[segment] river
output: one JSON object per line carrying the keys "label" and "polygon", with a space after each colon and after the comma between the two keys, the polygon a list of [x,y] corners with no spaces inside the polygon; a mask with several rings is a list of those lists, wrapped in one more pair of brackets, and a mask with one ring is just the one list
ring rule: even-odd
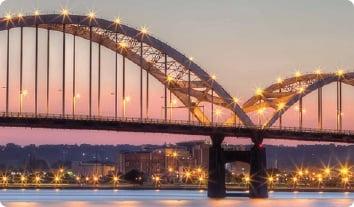
{"label": "river", "polygon": [[326,193],[318,192],[312,193],[292,192],[276,192],[270,193],[270,198],[252,200],[245,198],[208,199],[205,191],[171,190],[79,190],[2,190],[0,193],[0,207],[4,206],[9,207],[93,207],[93,206],[106,207],[114,206],[121,207],[140,207],[144,206],[149,207],[192,207],[200,206],[207,207],[211,206],[224,207],[303,207],[354,207],[354,193]]}

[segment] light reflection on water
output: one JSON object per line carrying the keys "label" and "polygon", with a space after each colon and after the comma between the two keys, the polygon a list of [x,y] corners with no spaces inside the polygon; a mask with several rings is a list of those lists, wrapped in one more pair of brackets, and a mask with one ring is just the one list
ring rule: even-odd
{"label": "light reflection on water", "polygon": [[232,207],[236,206],[243,207],[334,207],[348,207],[352,205],[354,200],[354,193],[328,193],[324,192],[316,193],[305,193],[299,192],[295,193],[281,192],[272,192],[269,199],[253,200],[246,198],[208,199],[205,191],[169,190],[153,191],[155,190],[138,190],[134,191],[130,190],[5,190],[0,192],[0,200],[4,206],[9,207],[85,207],[99,206],[106,207],[112,206],[127,207],[140,207],[144,206],[151,207],[181,207],[200,206],[207,207],[211,206]]}

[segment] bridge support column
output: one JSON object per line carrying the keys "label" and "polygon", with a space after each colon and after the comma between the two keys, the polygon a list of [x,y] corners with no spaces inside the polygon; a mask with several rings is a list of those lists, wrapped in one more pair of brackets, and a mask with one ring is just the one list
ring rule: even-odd
{"label": "bridge support column", "polygon": [[250,198],[268,198],[267,174],[266,171],[267,167],[266,166],[266,149],[260,144],[256,144],[251,148],[250,155],[250,176],[251,178],[249,190],[250,194]]}
{"label": "bridge support column", "polygon": [[209,150],[209,169],[208,190],[208,197],[213,198],[222,198],[226,197],[225,176],[225,167],[224,152],[221,146],[222,143],[224,139],[224,136],[218,135],[214,135],[211,137],[212,141],[212,145]]}

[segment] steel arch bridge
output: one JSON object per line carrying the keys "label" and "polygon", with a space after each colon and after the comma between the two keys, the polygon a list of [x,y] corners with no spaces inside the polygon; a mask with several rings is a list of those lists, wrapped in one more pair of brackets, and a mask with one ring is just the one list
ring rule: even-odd
{"label": "steel arch bridge", "polygon": [[[168,91],[178,98],[188,111],[188,122],[191,123],[191,117],[195,118],[200,124],[212,126],[216,124],[224,126],[237,126],[238,119],[243,127],[252,127],[261,130],[272,128],[278,119],[282,130],[282,115],[295,104],[299,102],[299,130],[303,129],[302,122],[302,99],[313,91],[318,90],[318,119],[320,131],[322,129],[322,88],[326,85],[337,82],[337,130],[342,132],[342,84],[354,85],[354,73],[345,73],[341,69],[334,73],[322,73],[318,71],[313,74],[298,74],[294,77],[279,81],[262,90],[258,89],[256,94],[240,106],[236,98],[231,96],[216,80],[215,76],[209,74],[189,58],[167,44],[150,35],[145,28],[138,30],[123,24],[119,19],[112,21],[97,18],[93,12],[87,15],[71,15],[67,11],[60,14],[48,14],[42,15],[37,13],[27,16],[20,15],[14,16],[8,15],[0,19],[0,31],[7,31],[7,42],[6,85],[6,107],[5,116],[11,113],[9,100],[12,95],[10,91],[10,29],[20,28],[20,78],[19,82],[20,106],[19,115],[23,115],[22,106],[22,100],[24,95],[23,82],[23,39],[24,33],[22,28],[29,27],[35,29],[35,61],[34,116],[39,117],[38,108],[38,67],[39,63],[38,48],[38,30],[47,30],[46,111],[49,115],[50,85],[49,79],[50,69],[49,61],[50,55],[50,30],[63,33],[62,44],[62,110],[61,116],[75,116],[75,106],[77,73],[75,69],[76,55],[76,37],[88,40],[90,45],[89,54],[89,107],[88,118],[92,117],[93,70],[92,61],[93,57],[92,44],[96,43],[99,47],[98,86],[98,111],[100,111],[101,99],[101,74],[105,71],[101,71],[101,45],[115,53],[115,110],[114,117],[118,119],[118,70],[117,55],[121,55],[123,59],[122,66],[123,70],[122,101],[124,108],[126,100],[125,66],[126,58],[140,68],[140,119],[148,118],[149,104],[149,76],[153,77],[164,86],[164,121],[167,121],[168,107],[167,95]],[[72,113],[66,112],[66,77],[67,70],[66,65],[67,61],[66,54],[66,37],[69,33],[73,38],[73,59]],[[256,124],[251,117],[251,113],[271,109],[275,112],[265,124]],[[221,123],[214,122],[214,106],[221,107],[230,112],[231,116]],[[143,84],[143,71],[146,72],[146,114],[144,117]],[[202,110],[202,103],[210,104],[212,110],[209,115]],[[123,117],[127,117],[124,112]]]}
{"label": "steel arch bridge", "polygon": [[[234,112],[245,125],[251,126],[254,124],[229,94],[215,79],[199,66],[180,52],[143,31],[141,31],[114,21],[110,21],[93,17],[76,15],[66,15],[51,14],[47,15],[42,15],[24,16],[11,18],[10,16],[1,19],[0,30],[2,31],[14,28],[33,27],[38,31],[39,28],[44,29],[63,32],[64,35],[69,34],[90,40],[90,45],[94,42],[99,44],[121,55],[137,65],[141,68],[141,74],[144,69],[150,75],[154,77],[177,97],[189,110],[192,115],[199,121],[205,123],[210,123],[213,118],[208,117],[197,105],[202,102],[207,102],[224,107]],[[65,112],[65,95],[63,95],[63,115]],[[143,116],[142,111],[142,100],[140,104],[141,117]],[[92,66],[90,63],[90,76],[92,72]],[[65,45],[65,36],[63,39],[63,45]],[[65,78],[65,68],[63,68],[63,73]],[[63,91],[66,85],[63,84]],[[92,54],[90,50],[90,58]],[[141,78],[141,86],[143,80]],[[63,58],[64,63],[66,58]]]}
{"label": "steel arch bridge", "polygon": [[[266,176],[266,152],[262,144],[263,138],[287,139],[309,141],[324,141],[348,143],[354,143],[354,132],[342,130],[342,84],[354,85],[354,73],[345,73],[341,70],[326,74],[319,71],[313,74],[300,75],[279,81],[262,90],[258,89],[256,95],[240,106],[236,98],[232,97],[216,80],[215,76],[209,74],[192,60],[167,44],[150,35],[145,28],[138,30],[121,23],[119,19],[112,21],[97,18],[93,12],[88,15],[72,15],[66,9],[60,14],[50,14],[42,15],[37,12],[33,15],[26,16],[20,15],[14,16],[10,14],[0,19],[0,31],[6,31],[6,84],[5,111],[0,114],[0,126],[100,130],[107,130],[137,132],[153,132],[211,136],[212,144],[209,153],[209,170],[208,197],[225,197],[225,163],[235,161],[244,161],[250,163],[252,178],[250,188],[250,196],[256,198],[267,197]],[[76,82],[79,77],[76,71],[76,37],[84,39],[89,41],[89,64],[88,68],[89,82],[88,114],[80,115],[75,113],[75,101],[77,97],[77,89]],[[61,114],[51,114],[49,107],[51,85],[49,75],[51,71],[50,62],[50,45],[51,31],[61,32],[62,36],[62,71],[61,84]],[[23,87],[24,69],[23,54],[24,42],[24,27],[35,28],[35,48],[34,54],[35,60],[34,81],[34,108],[32,112],[23,112],[22,107],[25,91]],[[105,117],[100,114],[101,107],[102,83],[101,77],[103,72],[101,64],[101,46],[115,53],[114,92],[114,115]],[[126,59],[138,66],[140,70],[139,80],[140,98],[138,109],[141,115],[137,118],[130,118],[126,116],[124,107],[127,101],[126,90]],[[323,118],[322,87],[337,82],[337,130],[325,130],[322,126]],[[39,30],[47,31],[46,52],[45,60],[46,64],[46,104],[46,113],[39,113],[39,52]],[[10,66],[10,30],[18,28],[20,32],[20,46],[19,81],[19,90],[16,94],[11,93],[12,81]],[[150,76],[156,79],[164,88],[164,119],[149,119],[149,80]],[[318,119],[319,129],[307,129],[302,127],[302,119],[303,113],[302,98],[317,90],[318,92]],[[224,152],[221,145],[226,136],[232,136],[251,137],[254,145],[250,151],[237,152],[239,151]],[[179,99],[188,112],[188,121],[167,120],[168,101],[167,97],[168,91]],[[299,103],[299,128],[288,128],[282,126],[282,115],[296,103]],[[98,44],[98,71],[97,96],[98,115],[93,115],[93,44]],[[68,87],[66,80],[68,71],[66,67],[68,61],[66,55],[67,46],[66,39],[69,34],[73,37],[72,78],[72,87]],[[123,113],[121,117],[118,116],[118,55],[122,56],[122,97]],[[252,113],[269,109],[274,111],[271,117],[263,124],[255,124],[255,120],[251,118]],[[230,117],[222,122],[214,120],[214,106],[221,107],[230,112]],[[10,111],[10,97],[19,95],[20,111]],[[67,98],[66,91],[71,88],[72,113],[66,111]],[[144,116],[143,83],[143,75],[146,71],[146,103]],[[209,104],[212,112],[208,115],[202,108],[203,103]],[[279,119],[279,127],[273,126]],[[198,122],[192,121],[193,116]]]}

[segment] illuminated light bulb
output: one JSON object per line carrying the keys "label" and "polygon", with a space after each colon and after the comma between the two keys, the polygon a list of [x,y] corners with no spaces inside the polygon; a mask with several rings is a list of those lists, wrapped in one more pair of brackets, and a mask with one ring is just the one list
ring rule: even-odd
{"label": "illuminated light bulb", "polygon": [[118,181],[118,177],[116,176],[113,177],[114,182],[117,182]]}
{"label": "illuminated light bulb", "polygon": [[35,10],[34,13],[35,16],[39,16],[40,15],[40,11],[39,10]]}
{"label": "illuminated light bulb", "polygon": [[23,14],[22,13],[18,13],[17,17],[19,18],[23,18]]}
{"label": "illuminated light bulb", "polygon": [[177,104],[177,100],[175,99],[172,100],[172,105],[176,105]]}
{"label": "illuminated light bulb", "polygon": [[167,81],[170,82],[171,82],[175,79],[171,76],[169,74],[167,77]]}
{"label": "illuminated light bulb", "polygon": [[3,176],[2,179],[4,182],[7,182],[8,178],[5,176]]}
{"label": "illuminated light bulb", "polygon": [[142,26],[140,30],[142,34],[147,34],[148,32],[148,28],[144,26],[143,27]]}
{"label": "illuminated light bulb", "polygon": [[273,182],[274,180],[274,179],[271,175],[268,179],[269,182]]}
{"label": "illuminated light bulb", "polygon": [[322,73],[321,69],[316,69],[315,72],[315,74],[319,75],[323,74]]}
{"label": "illuminated light bulb", "polygon": [[297,182],[298,178],[297,180],[297,177],[294,177],[293,180],[294,183]]}
{"label": "illuminated light bulb", "polygon": [[348,183],[349,182],[349,178],[348,177],[344,177],[343,179],[342,177],[342,182],[344,183]]}
{"label": "illuminated light bulb", "polygon": [[277,83],[279,84],[283,83],[284,80],[280,77],[277,78]]}
{"label": "illuminated light bulb", "polygon": [[326,175],[329,175],[331,173],[331,169],[327,167],[327,169],[326,167],[324,171]]}
{"label": "illuminated light bulb", "polygon": [[124,101],[126,102],[130,102],[131,99],[130,96],[126,96],[128,97],[125,97]]}
{"label": "illuminated light bulb", "polygon": [[36,175],[35,180],[37,183],[40,181],[40,177],[38,176],[37,177]]}
{"label": "illuminated light bulb", "polygon": [[285,108],[286,104],[283,102],[279,102],[281,103],[278,103],[277,107],[278,111],[283,110]]}
{"label": "illuminated light bulb", "polygon": [[250,177],[248,176],[246,176],[245,179],[246,182],[249,182],[250,181]]}
{"label": "illuminated light bulb", "polygon": [[194,60],[194,57],[189,57],[189,60],[192,61]]}
{"label": "illuminated light bulb", "polygon": [[78,175],[76,178],[76,181],[80,181],[80,177]]}
{"label": "illuminated light bulb", "polygon": [[114,21],[115,24],[121,24],[121,18],[120,17],[116,17]]}
{"label": "illuminated light bulb", "polygon": [[347,167],[343,167],[340,169],[340,173],[343,175],[347,175],[349,171]]}
{"label": "illuminated light bulb", "polygon": [[24,182],[26,179],[26,177],[22,175],[20,178],[21,182]]}
{"label": "illuminated light bulb", "polygon": [[5,19],[8,21],[12,19],[12,17],[11,13],[8,13],[5,15]]}
{"label": "illuminated light bulb", "polygon": [[21,94],[24,96],[27,96],[28,95],[28,91],[27,90],[23,90]]}
{"label": "illuminated light bulb", "polygon": [[87,15],[90,19],[95,19],[96,17],[96,13],[94,11],[90,11]]}
{"label": "illuminated light bulb", "polygon": [[173,152],[172,156],[175,157],[179,156],[178,155],[178,153],[177,152]]}
{"label": "illuminated light bulb", "polygon": [[236,97],[233,97],[233,102],[235,103],[239,103],[240,101],[240,99]]}
{"label": "illuminated light bulb", "polygon": [[298,87],[298,93],[304,93],[305,89],[304,87],[300,87],[299,89]]}
{"label": "illuminated light bulb", "polygon": [[339,69],[336,71],[336,75],[339,77],[342,77],[344,74],[345,73],[343,69]]}
{"label": "illuminated light bulb", "polygon": [[295,77],[298,78],[302,76],[302,73],[300,71],[296,71],[295,73]]}
{"label": "illuminated light bulb", "polygon": [[258,88],[257,88],[255,92],[256,95],[258,96],[262,96],[264,91],[262,90],[264,89]]}
{"label": "illuminated light bulb", "polygon": [[212,80],[216,80],[216,78],[217,78],[215,74],[214,74],[211,76]]}
{"label": "illuminated light bulb", "polygon": [[119,45],[121,48],[125,48],[129,45],[124,41],[123,41],[119,43]]}
{"label": "illuminated light bulb", "polygon": [[55,176],[54,180],[55,182],[59,182],[60,180],[59,176]]}
{"label": "illuminated light bulb", "polygon": [[191,175],[191,173],[190,172],[186,172],[185,175],[188,179]]}
{"label": "illuminated light bulb", "polygon": [[257,112],[259,115],[263,115],[265,111],[265,108],[261,107],[263,108],[258,109]]}
{"label": "illuminated light bulb", "polygon": [[215,111],[215,115],[218,116],[220,116],[222,114],[222,110],[220,109],[216,109]]}
{"label": "illuminated light bulb", "polygon": [[68,16],[70,12],[68,11],[70,10],[63,8],[65,9],[63,9],[60,11],[61,15],[66,16]]}

